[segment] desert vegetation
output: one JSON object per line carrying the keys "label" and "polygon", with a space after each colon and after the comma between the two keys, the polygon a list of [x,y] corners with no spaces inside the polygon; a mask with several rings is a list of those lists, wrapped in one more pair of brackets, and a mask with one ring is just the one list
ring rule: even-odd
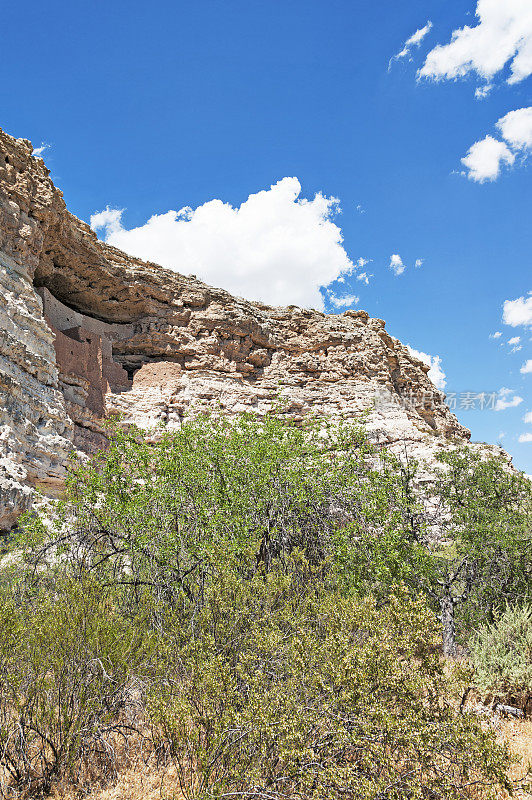
{"label": "desert vegetation", "polygon": [[112,782],[121,764],[134,756],[174,771],[177,796],[192,800],[235,798],[323,800],[445,800],[498,797],[513,791],[510,754],[480,717],[460,702],[467,688],[483,693],[532,690],[532,625],[530,620],[532,487],[529,480],[497,459],[458,448],[446,450],[431,483],[419,483],[417,463],[375,448],[357,425],[317,423],[299,427],[279,414],[262,419],[246,414],[233,421],[209,417],[192,420],[148,443],[141,431],[110,429],[110,448],[89,460],[72,461],[65,496],[53,515],[28,515],[6,545],[0,584],[0,797],[44,796],[65,781],[81,794],[98,783]]}

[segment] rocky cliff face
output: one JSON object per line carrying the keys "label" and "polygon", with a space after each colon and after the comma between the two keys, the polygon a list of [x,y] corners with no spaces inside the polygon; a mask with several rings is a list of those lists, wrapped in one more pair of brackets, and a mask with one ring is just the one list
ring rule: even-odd
{"label": "rocky cliff face", "polygon": [[0,131],[0,528],[9,528],[30,501],[35,487],[51,495],[61,490],[68,453],[74,449],[88,452],[105,444],[101,420],[115,412],[147,429],[161,423],[175,427],[189,413],[208,408],[224,414],[250,409],[265,414],[282,396],[288,413],[299,420],[308,414],[354,417],[367,411],[366,425],[374,438],[390,446],[402,447],[406,441],[415,454],[425,456],[451,440],[466,441],[470,436],[449,411],[442,396],[427,378],[428,368],[386,331],[384,322],[357,310],[334,316],[295,307],[275,308],[237,298],[197,280],[130,257],[98,240],[90,228],[67,211],[61,192],[54,187],[42,159],[32,157],[31,143],[15,139]]}

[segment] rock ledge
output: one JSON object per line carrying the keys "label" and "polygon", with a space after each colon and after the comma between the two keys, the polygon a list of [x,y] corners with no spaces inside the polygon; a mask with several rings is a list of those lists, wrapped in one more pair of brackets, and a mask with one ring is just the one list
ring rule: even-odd
{"label": "rock ledge", "polygon": [[384,322],[358,310],[334,316],[295,307],[275,308],[234,297],[223,290],[132,257],[99,241],[88,225],[67,212],[61,191],[54,186],[42,159],[33,157],[30,142],[12,138],[0,130],[0,529],[9,528],[30,502],[35,487],[50,495],[60,492],[69,453],[74,449],[89,452],[103,445],[102,420],[113,412],[147,429],[161,423],[176,427],[187,414],[208,408],[230,415],[247,409],[266,414],[281,395],[290,414],[298,420],[309,414],[353,418],[367,411],[366,427],[378,441],[394,448],[408,444],[412,454],[426,458],[451,441],[466,442],[470,434],[454,417],[427,376],[428,367],[411,355],[406,347],[386,332]]}

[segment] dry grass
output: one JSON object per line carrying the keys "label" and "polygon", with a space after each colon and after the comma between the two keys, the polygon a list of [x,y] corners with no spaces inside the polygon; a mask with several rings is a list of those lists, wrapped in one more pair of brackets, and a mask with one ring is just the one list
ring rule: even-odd
{"label": "dry grass", "polygon": [[70,788],[58,787],[53,790],[50,800],[80,800],[81,796],[87,800],[182,800],[183,796],[180,792],[176,775],[172,767],[164,770],[148,765],[143,764],[124,770],[120,772],[117,781],[111,786],[95,788],[89,795],[77,793]]}
{"label": "dry grass", "polygon": [[[513,766],[510,771],[510,777],[515,780],[521,780],[532,763],[532,719],[520,721],[508,721],[501,724],[498,737],[500,742],[507,743],[513,754],[518,758],[518,763]],[[515,796],[521,800],[532,800],[532,793],[522,790],[517,790]],[[500,798],[506,798],[507,794],[503,794]]]}

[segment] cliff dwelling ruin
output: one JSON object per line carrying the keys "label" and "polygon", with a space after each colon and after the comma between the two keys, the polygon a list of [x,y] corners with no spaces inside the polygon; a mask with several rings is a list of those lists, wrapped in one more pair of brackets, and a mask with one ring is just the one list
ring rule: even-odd
{"label": "cliff dwelling ruin", "polygon": [[[133,374],[113,359],[113,345],[116,341],[132,336],[132,324],[111,324],[80,313],[67,306],[51,294],[47,287],[37,287],[36,290],[42,301],[44,317],[55,338],[54,342],[59,379],[59,386],[67,402],[76,405],[100,418],[105,417],[106,407],[105,399],[108,392],[117,393],[131,388]],[[86,449],[92,449],[86,435],[82,439]],[[101,440],[98,436],[94,439],[93,444],[99,444]]]}

